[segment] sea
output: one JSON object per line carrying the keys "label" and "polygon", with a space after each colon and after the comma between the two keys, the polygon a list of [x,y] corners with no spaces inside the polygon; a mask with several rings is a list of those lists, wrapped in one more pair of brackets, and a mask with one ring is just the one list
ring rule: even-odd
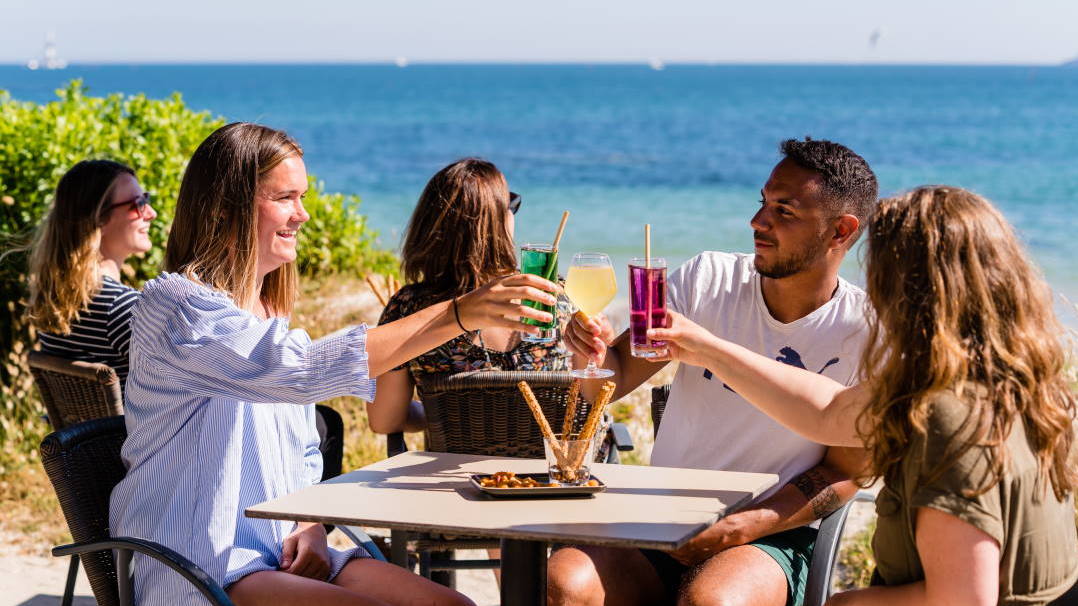
{"label": "sea", "polygon": [[[1078,68],[1029,66],[697,65],[541,65],[228,65],[206,65],[75,65],[60,71],[32,71],[20,66],[0,66],[0,87],[19,100],[47,102],[66,81],[81,77],[93,95],[117,92],[163,97],[179,91],[188,105],[231,120],[255,121],[286,130],[303,144],[307,166],[330,190],[356,194],[383,246],[396,249],[416,199],[431,174],[462,156],[479,156],[495,162],[524,201],[516,220],[517,243],[551,241],[563,209],[572,212],[561,245],[564,266],[571,251],[603,251],[613,256],[624,295],[627,259],[642,254],[644,223],[651,223],[653,255],[666,257],[671,268],[703,250],[752,252],[752,234],[748,224],[758,205],[759,191],[779,157],[780,141],[807,136],[841,142],[863,155],[877,173],[884,196],[926,183],[966,187],[991,199],[1014,225],[1057,296],[1057,309],[1066,326],[1076,327],[1078,293]],[[862,282],[860,250],[849,256],[842,273],[853,282]]]}

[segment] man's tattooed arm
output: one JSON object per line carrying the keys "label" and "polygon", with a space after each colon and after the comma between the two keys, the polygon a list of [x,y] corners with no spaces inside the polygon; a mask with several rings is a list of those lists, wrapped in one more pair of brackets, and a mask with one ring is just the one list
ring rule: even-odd
{"label": "man's tattooed arm", "polygon": [[818,519],[822,518],[839,509],[842,503],[832,484],[847,479],[833,472],[825,474],[823,468],[817,466],[806,471],[797,477],[791,482],[805,497],[808,501],[814,516]]}

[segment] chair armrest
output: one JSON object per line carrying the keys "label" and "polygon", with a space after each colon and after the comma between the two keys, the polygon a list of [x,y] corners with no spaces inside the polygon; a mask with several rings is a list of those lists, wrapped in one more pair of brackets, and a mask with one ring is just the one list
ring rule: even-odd
{"label": "chair armrest", "polygon": [[387,561],[379,548],[373,541],[369,535],[359,527],[339,525],[335,527],[344,534],[358,546],[363,547],[371,556],[374,559],[385,562]]}
{"label": "chair armrest", "polygon": [[[155,542],[144,539],[129,537],[111,537],[105,540],[76,543],[55,547],[52,551],[53,557],[61,557],[71,555],[79,555],[107,550],[116,550],[122,552],[136,552],[150,557],[164,564],[182,576],[196,587],[203,596],[214,606],[233,606],[232,602],[221,586],[200,568],[181,554]],[[126,566],[121,564],[116,573],[130,576]],[[130,558],[117,557],[117,563],[129,562]]]}
{"label": "chair armrest", "polygon": [[831,582],[833,570],[847,518],[855,502],[873,502],[876,496],[862,489],[856,493],[853,498],[836,511],[821,520],[811,560],[806,587],[804,606],[823,606],[831,592]]}
{"label": "chair armrest", "polygon": [[635,447],[630,433],[626,425],[622,423],[612,423],[610,427],[610,435],[613,442],[618,451],[632,451]]}

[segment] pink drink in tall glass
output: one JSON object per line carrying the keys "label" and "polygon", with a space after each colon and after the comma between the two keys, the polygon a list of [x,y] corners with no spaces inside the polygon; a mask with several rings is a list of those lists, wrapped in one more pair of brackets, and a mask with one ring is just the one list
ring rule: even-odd
{"label": "pink drink in tall glass", "polygon": [[633,258],[629,265],[630,307],[630,339],[631,353],[634,357],[647,358],[661,357],[667,354],[666,342],[647,339],[647,330],[651,328],[666,328],[666,261],[662,258],[652,258],[649,268],[645,258]]}

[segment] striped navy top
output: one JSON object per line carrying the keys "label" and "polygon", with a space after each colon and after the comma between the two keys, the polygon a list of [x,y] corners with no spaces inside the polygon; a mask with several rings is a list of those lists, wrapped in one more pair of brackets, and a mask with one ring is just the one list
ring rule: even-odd
{"label": "striped navy top", "polygon": [[132,309],[139,296],[139,291],[122,284],[109,276],[104,276],[102,287],[95,295],[88,306],[88,310],[81,312],[76,320],[72,322],[70,332],[65,335],[42,332],[37,333],[42,352],[65,358],[96,363],[103,363],[115,369],[122,387],[129,370],[128,354],[130,337],[130,318]]}
{"label": "striped navy top", "polygon": [[[110,496],[110,528],[113,535],[144,537],[180,552],[225,587],[253,572],[279,568],[283,540],[296,528],[293,522],[247,518],[243,512],[248,507],[298,490],[321,480],[322,463],[313,402],[349,394],[373,401],[376,382],[368,376],[365,325],[355,326],[313,342],[303,330],[290,329],[286,318],[261,319],[237,307],[229,297],[179,275],[166,273],[146,284],[132,314],[131,369],[126,390],[125,419],[128,435],[120,451],[127,471]],[[136,555],[134,562],[135,603],[145,606],[205,603],[191,584],[159,562]],[[330,551],[333,575],[362,550]]]}

